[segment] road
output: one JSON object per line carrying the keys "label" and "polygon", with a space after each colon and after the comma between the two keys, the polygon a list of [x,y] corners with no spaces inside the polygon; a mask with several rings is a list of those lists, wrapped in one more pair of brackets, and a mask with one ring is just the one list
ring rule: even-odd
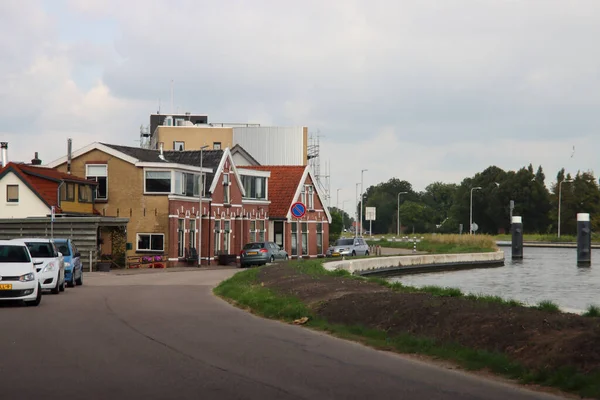
{"label": "road", "polygon": [[84,286],[70,289],[59,295],[45,295],[39,308],[0,306],[0,396],[1,400],[26,399],[83,399],[87,400],[148,399],[331,399],[554,399],[558,397],[529,391],[496,381],[488,380],[389,353],[377,351],[303,328],[263,319],[240,310],[213,296],[211,290],[216,283],[237,271],[233,270],[145,273],[123,276],[99,273],[86,274]]}

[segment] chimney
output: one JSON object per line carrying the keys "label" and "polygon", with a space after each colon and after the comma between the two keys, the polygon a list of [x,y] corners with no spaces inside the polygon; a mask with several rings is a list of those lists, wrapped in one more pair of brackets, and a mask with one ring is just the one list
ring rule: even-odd
{"label": "chimney", "polygon": [[70,174],[71,172],[71,168],[72,150],[72,140],[70,137],[68,140],[68,145],[67,164],[67,173]]}
{"label": "chimney", "polygon": [[166,160],[163,153],[163,143],[161,142],[159,146],[160,151],[159,158],[164,161],[166,161]]}
{"label": "chimney", "polygon": [[38,158],[38,152],[35,152],[35,154],[34,159],[31,160],[31,164],[34,165],[41,165],[43,161]]}
{"label": "chimney", "polygon": [[6,167],[5,166],[8,162],[7,147],[8,149],[8,142],[0,142],[1,154],[1,159],[2,167]]}

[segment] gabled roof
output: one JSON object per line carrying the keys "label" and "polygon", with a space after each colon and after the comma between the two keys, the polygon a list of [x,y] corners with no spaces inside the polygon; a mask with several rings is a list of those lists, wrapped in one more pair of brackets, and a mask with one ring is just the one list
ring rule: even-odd
{"label": "gabled roof", "polygon": [[269,209],[269,215],[274,218],[283,218],[287,219],[291,218],[291,214],[290,209],[293,202],[299,195],[301,190],[301,186],[306,180],[310,176],[317,194],[323,206],[325,214],[329,223],[331,223],[331,216],[326,204],[325,199],[309,166],[239,166],[240,170],[245,169],[265,171],[270,171],[271,173],[268,184],[268,193],[271,203]]}
{"label": "gabled roof", "polygon": [[260,166],[260,163],[249,153],[241,146],[238,143],[231,148],[231,154],[234,155],[238,153],[239,153],[254,166]]}
{"label": "gabled roof", "polygon": [[239,170],[246,169],[265,171],[270,171],[271,175],[268,182],[268,195],[271,202],[269,209],[269,215],[274,218],[286,218],[293,201],[293,199],[305,170],[305,166],[239,166]]}
{"label": "gabled roof", "polygon": [[0,169],[0,180],[9,172],[13,172],[16,175],[49,207],[53,206],[58,207],[58,187],[61,182],[79,183],[96,186],[97,182],[88,180],[68,174],[44,167],[12,163],[7,164],[4,168]]}

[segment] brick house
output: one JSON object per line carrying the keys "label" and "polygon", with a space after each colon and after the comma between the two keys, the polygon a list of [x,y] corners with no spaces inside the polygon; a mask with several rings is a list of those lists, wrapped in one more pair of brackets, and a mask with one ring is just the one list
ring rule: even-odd
{"label": "brick house", "polygon": [[[292,258],[301,258],[323,257],[327,249],[329,241],[329,225],[331,221],[331,216],[325,204],[324,197],[309,166],[241,166],[237,168],[243,175],[249,171],[270,171],[269,189],[270,211],[268,234],[268,239],[283,247]],[[306,214],[301,218],[295,218],[291,212],[291,207],[296,202],[302,202],[306,208]]]}
{"label": "brick house", "polygon": [[[47,165],[60,171],[71,170],[73,174],[99,182],[94,195],[97,210],[104,216],[125,216],[129,218],[126,236],[126,255],[131,257],[141,255],[163,255],[171,266],[185,261],[193,249],[199,249],[203,264],[215,262],[220,254],[238,255],[247,240],[267,237],[269,212],[268,187],[269,171],[247,170],[240,174],[235,166],[229,149],[219,150],[170,151],[154,150],[100,143],[96,142],[73,152],[70,159],[66,156]],[[103,241],[103,253],[113,252],[111,239],[106,236]],[[200,188],[200,175],[204,176],[204,189]]]}

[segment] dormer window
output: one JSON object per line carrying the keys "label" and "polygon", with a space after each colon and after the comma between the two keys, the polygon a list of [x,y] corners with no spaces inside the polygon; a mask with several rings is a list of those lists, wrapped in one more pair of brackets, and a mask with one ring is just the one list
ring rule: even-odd
{"label": "dormer window", "polygon": [[184,151],[185,149],[185,142],[183,141],[174,141],[173,148],[176,151]]}

